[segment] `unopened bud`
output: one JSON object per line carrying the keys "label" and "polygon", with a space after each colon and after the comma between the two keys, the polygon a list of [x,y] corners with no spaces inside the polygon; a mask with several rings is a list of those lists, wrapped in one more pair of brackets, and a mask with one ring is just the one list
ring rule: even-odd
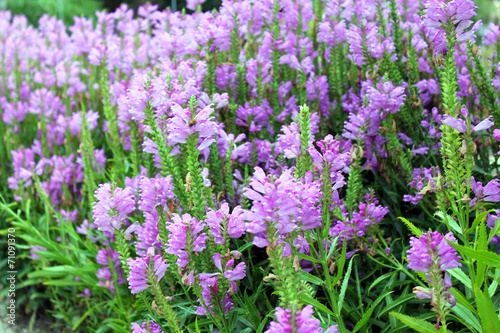
{"label": "unopened bud", "polygon": [[271,279],[274,280],[279,281],[279,279],[276,275],[271,273],[272,274],[270,274],[267,276],[263,278],[264,283],[265,282],[269,282]]}
{"label": "unopened bud", "polygon": [[465,155],[467,151],[467,145],[465,141],[466,140],[462,141],[462,146],[460,150],[460,153],[463,155]]}
{"label": "unopened bud", "polygon": [[154,311],[159,315],[157,316],[162,316],[162,313],[158,307],[155,301],[153,301],[151,306]]}
{"label": "unopened bud", "polygon": [[479,50],[478,46],[475,44],[472,46],[472,51],[473,55],[477,56],[480,51]]}
{"label": "unopened bud", "polygon": [[439,66],[442,65],[443,61],[443,56],[440,54],[438,54],[434,60],[435,64]]}
{"label": "unopened bud", "polygon": [[463,194],[465,195],[460,199],[457,201],[461,201],[470,202],[471,200],[471,199],[467,194]]}
{"label": "unopened bud", "polygon": [[190,172],[186,175],[186,192],[191,192],[192,186],[192,182],[193,180],[191,175]]}
{"label": "unopened bud", "polygon": [[419,299],[423,300],[424,299],[431,299],[432,296],[430,290],[420,286],[418,286],[413,288],[413,293],[414,293],[416,298]]}
{"label": "unopened bud", "polygon": [[185,285],[186,285],[188,280],[188,276],[187,272],[185,272],[181,279],[182,284]]}
{"label": "unopened bud", "polygon": [[296,255],[294,258],[292,267],[295,269],[295,272],[299,272],[300,271],[300,267],[299,260],[298,256]]}
{"label": "unopened bud", "polygon": [[334,262],[329,266],[329,270],[328,268],[330,275],[333,275],[336,269],[336,263]]}

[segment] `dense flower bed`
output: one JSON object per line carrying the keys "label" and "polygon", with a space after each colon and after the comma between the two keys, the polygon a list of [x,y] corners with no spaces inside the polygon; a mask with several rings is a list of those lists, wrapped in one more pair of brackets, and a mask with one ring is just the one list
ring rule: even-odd
{"label": "dense flower bed", "polygon": [[69,28],[53,17],[42,17],[37,28],[27,25],[27,18],[0,11],[0,158],[2,226],[17,230],[18,309],[36,316],[40,307],[51,301],[57,329],[87,332],[362,332],[445,331],[500,332],[499,307],[498,203],[500,199],[498,151],[500,114],[499,27],[492,23],[485,32],[482,52],[474,42],[482,21],[473,22],[476,8],[472,0],[355,0],[284,0],[224,1],[219,11],[201,13],[200,0],[187,2],[193,13],[162,11],[148,4],[135,13],[123,5],[115,13],[96,13],[96,22],[80,17]]}

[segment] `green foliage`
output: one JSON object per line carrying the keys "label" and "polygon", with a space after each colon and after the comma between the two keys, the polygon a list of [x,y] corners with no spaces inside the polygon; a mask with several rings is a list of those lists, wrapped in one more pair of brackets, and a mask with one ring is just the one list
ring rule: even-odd
{"label": "green foliage", "polygon": [[55,16],[62,20],[66,25],[73,24],[73,16],[80,16],[89,17],[94,15],[96,11],[102,9],[102,1],[98,0],[88,0],[84,1],[72,0],[6,0],[6,7],[3,9],[10,10],[13,14],[22,15],[26,15],[30,24],[37,25],[39,18],[46,14],[50,16]]}

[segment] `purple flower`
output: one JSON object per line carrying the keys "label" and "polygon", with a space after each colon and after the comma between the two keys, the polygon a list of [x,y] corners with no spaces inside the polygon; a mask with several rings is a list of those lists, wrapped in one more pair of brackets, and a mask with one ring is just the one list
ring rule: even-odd
{"label": "purple flower", "polygon": [[476,125],[474,127],[472,131],[475,132],[480,131],[484,131],[495,125],[493,121],[491,121],[492,116],[489,116]]}
{"label": "purple flower", "polygon": [[[178,256],[176,263],[179,267],[185,269],[190,261],[189,256],[194,252],[200,252],[206,248],[205,243],[209,236],[202,232],[205,225],[205,221],[200,221],[188,214],[181,215],[174,213],[171,224],[167,224],[167,228],[170,232],[170,236],[166,246],[168,246],[165,252]],[[191,240],[189,245],[187,241],[188,237],[187,232]]]}
{"label": "purple flower", "polygon": [[455,118],[447,114],[445,114],[442,123],[449,126],[454,128],[461,133],[465,133],[467,129],[465,120],[461,119]]}
{"label": "purple flower", "polygon": [[396,87],[389,81],[384,83],[378,83],[376,87],[369,87],[367,91],[367,96],[369,101],[369,105],[372,109],[377,110],[381,110],[385,112],[389,112],[393,114],[399,111],[400,108],[403,104],[406,98],[406,95],[404,95],[405,89],[402,87]]}
{"label": "purple flower", "polygon": [[119,254],[110,248],[103,248],[98,251],[96,259],[97,263],[106,267],[98,269],[97,277],[105,281],[99,281],[99,285],[105,287],[114,293],[115,287],[112,280],[112,275],[109,267],[112,266],[117,275],[117,285],[123,284],[126,280],[122,277],[123,273],[121,268],[121,264],[119,258]]}
{"label": "purple flower", "polygon": [[141,325],[140,327],[137,323],[132,323],[132,333],[163,333],[163,330],[161,330],[160,326],[151,320],[149,320],[149,323],[148,328],[145,320]]}
{"label": "purple flower", "polygon": [[446,242],[445,238],[450,241],[454,241],[456,240],[452,233],[449,233],[444,236],[437,231],[424,233],[419,239],[412,237],[410,241],[411,248],[408,252],[408,259],[409,263],[408,267],[416,271],[427,272],[434,267],[441,271],[444,271],[458,267],[462,265],[457,261],[462,259],[461,258],[453,247]]}
{"label": "purple flower", "polygon": [[358,66],[362,66],[366,63],[363,51],[363,31],[357,25],[352,25],[347,32],[347,37],[350,50],[351,54],[349,56],[352,61]]}
{"label": "purple flower", "polygon": [[477,200],[482,200],[486,202],[500,202],[500,183],[498,179],[494,179],[490,181],[487,185],[483,186],[481,182],[476,182],[475,178],[471,176],[471,187],[476,197],[471,202],[471,206],[474,206]]}
{"label": "purple flower", "polygon": [[98,226],[99,230],[106,231],[112,233],[117,229],[120,229],[122,223],[126,221],[128,214],[133,212],[135,209],[135,203],[133,195],[130,188],[122,189],[116,186],[113,191],[110,183],[102,184],[95,192],[95,196],[98,201],[94,203],[92,216],[96,225]]}
{"label": "purple flower", "polygon": [[223,203],[220,209],[216,211],[210,208],[208,209],[207,214],[206,223],[210,229],[212,238],[214,236],[214,242],[221,245],[225,243],[225,239],[223,233],[227,233],[228,236],[232,238],[240,238],[245,232],[245,226],[243,219],[244,210],[239,206],[235,207],[232,213],[229,215],[229,207],[228,203]]}
{"label": "purple flower", "polygon": [[[454,128],[461,133],[465,133],[467,129],[466,123],[464,119],[455,118],[449,115],[445,114],[442,123],[449,126]],[[472,132],[483,131],[488,129],[495,124],[491,120],[492,116],[489,116],[476,125],[472,127]]]}
{"label": "purple flower", "polygon": [[224,277],[227,279],[231,282],[237,281],[243,279],[246,275],[246,266],[244,262],[240,262],[233,270],[225,270],[224,273]]}
{"label": "purple flower", "polygon": [[202,296],[203,300],[199,299],[199,303],[203,305],[199,306],[195,306],[197,315],[207,315],[207,307],[211,314],[213,305],[211,303],[213,299],[213,295],[218,294],[218,287],[217,285],[219,277],[218,273],[214,273],[210,274],[206,273],[202,273],[198,275],[200,285],[202,288]]}
{"label": "purple flower", "polygon": [[40,259],[40,255],[34,251],[46,251],[48,250],[44,247],[40,246],[31,246],[30,249],[30,255],[31,259],[36,260],[36,259]]}
{"label": "purple flower", "polygon": [[145,258],[143,257],[136,258],[135,260],[130,258],[127,259],[127,263],[130,269],[129,275],[127,279],[129,283],[129,288],[131,289],[131,293],[134,294],[138,293],[148,288],[148,273],[147,275],[149,256]]}
{"label": "purple flower", "polygon": [[246,213],[245,218],[249,223],[247,226],[247,231],[256,235],[254,239],[253,244],[259,247],[264,247],[270,244],[268,237],[271,238],[275,235],[266,235],[265,233],[272,224],[279,235],[283,235],[291,232],[298,228],[292,220],[293,215],[297,213],[298,200],[291,194],[294,190],[296,182],[292,175],[290,170],[285,171],[279,178],[275,179],[266,175],[261,168],[256,167],[254,174],[249,183],[250,188],[244,188],[244,195],[253,202],[252,210]]}
{"label": "purple flower", "polygon": [[175,198],[173,191],[172,177],[170,175],[166,177],[152,178],[142,177],[140,185],[141,193],[139,203],[139,209],[145,212],[151,212],[159,207],[163,212],[167,212],[170,208],[169,206]]}
{"label": "purple flower", "polygon": [[[277,320],[272,322],[266,333],[285,333],[298,332],[319,333],[324,331],[320,326],[320,321],[312,316],[314,312],[312,305],[308,305],[301,310],[295,312],[295,320],[292,320],[292,310],[286,309],[279,307],[276,308],[275,316]],[[331,327],[328,332],[335,332],[335,328]]]}
{"label": "purple flower", "polygon": [[300,130],[298,124],[292,122],[289,126],[283,125],[282,130],[283,134],[278,134],[278,138],[276,146],[279,152],[282,152],[286,158],[296,158],[301,152]]}
{"label": "purple flower", "polygon": [[476,7],[473,0],[454,0],[450,1],[440,0],[429,0],[425,2],[425,8],[424,22],[425,26],[431,28],[432,40],[438,45],[437,50],[443,50],[446,42],[444,36],[445,32],[442,25],[453,24],[455,27],[455,34],[456,32],[458,42],[470,40],[474,37],[474,33],[481,27],[481,21],[476,22],[472,28],[465,33],[465,29],[469,28],[473,22],[471,18],[477,15],[475,11],[478,7]]}
{"label": "purple flower", "polygon": [[493,136],[497,141],[500,141],[500,129],[494,129]]}
{"label": "purple flower", "polygon": [[[127,279],[129,283],[129,287],[133,295],[147,289],[150,283],[157,283],[164,277],[165,273],[169,266],[163,258],[159,255],[154,256],[148,253],[146,256],[136,258],[135,260],[130,258],[127,259],[127,263],[130,269],[129,275]],[[150,281],[149,278],[148,273],[156,275],[156,281]]]}
{"label": "purple flower", "polygon": [[497,44],[495,43],[498,43],[500,35],[500,27],[492,22],[491,22],[486,30],[484,34],[484,39],[483,41],[485,45],[488,45],[493,46]]}
{"label": "purple flower", "polygon": [[169,130],[168,135],[168,141],[169,147],[178,143],[186,143],[189,136],[197,133],[198,138],[201,142],[198,147],[201,151],[215,141],[214,137],[218,129],[218,125],[212,120],[215,119],[211,116],[213,109],[209,106],[208,106],[201,110],[195,111],[188,108],[184,109],[179,105],[174,102],[172,108],[173,117],[169,119],[167,126]]}

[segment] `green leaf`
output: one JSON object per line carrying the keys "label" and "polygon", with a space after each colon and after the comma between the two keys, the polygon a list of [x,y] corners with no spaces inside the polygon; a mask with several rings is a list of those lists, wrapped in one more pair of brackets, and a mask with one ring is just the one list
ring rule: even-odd
{"label": "green leaf", "polygon": [[415,329],[417,332],[424,333],[439,333],[439,331],[435,329],[434,325],[432,323],[416,318],[408,316],[398,313],[391,312],[390,315],[392,315],[411,328]]}
{"label": "green leaf", "polygon": [[320,263],[320,261],[319,260],[312,257],[311,256],[300,253],[297,253],[297,255],[300,259],[305,260],[312,261],[310,262],[316,263]]}
{"label": "green leaf", "polygon": [[472,284],[470,278],[461,270],[462,269],[458,267],[451,270],[447,270],[448,273],[459,280],[461,282],[467,287],[471,290],[472,290]]}
{"label": "green leaf", "polygon": [[299,275],[302,279],[306,281],[319,286],[324,284],[325,282],[321,279],[320,278],[309,273],[304,271],[301,271]]}
{"label": "green leaf", "polygon": [[342,310],[342,305],[344,302],[344,298],[347,290],[348,284],[349,279],[352,267],[352,265],[354,258],[351,258],[346,274],[344,275],[344,279],[342,283],[341,289],[337,305],[338,307],[338,311],[341,312]]}
{"label": "green leaf", "polygon": [[465,307],[475,315],[477,314],[476,309],[470,304],[462,293],[455,288],[451,287],[453,288],[450,288],[450,292],[455,296],[457,300],[457,304],[459,304]]}
{"label": "green leaf", "polygon": [[344,240],[340,258],[339,260],[339,264],[337,268],[338,271],[336,277],[333,282],[333,284],[336,284],[341,279],[343,271],[343,269],[345,265],[346,257],[347,245],[347,241],[345,241]]}
{"label": "green leaf", "polygon": [[492,299],[489,296],[482,292],[477,284],[474,284],[474,291],[478,313],[481,320],[482,327],[484,332],[491,333],[500,333],[500,321],[493,305]]}
{"label": "green leaf", "polygon": [[471,226],[467,231],[467,234],[475,230],[477,226],[478,226],[480,222],[484,221],[485,218],[487,214],[493,211],[494,210],[491,210],[487,211],[477,215],[476,216]]}
{"label": "green leaf", "polygon": [[393,292],[394,291],[389,291],[379,296],[370,306],[363,315],[362,317],[357,323],[354,329],[353,328],[353,332],[357,332],[367,324],[369,319],[370,319],[372,314],[374,310],[382,300],[385,297]]}
{"label": "green leaf", "polygon": [[270,315],[268,314],[262,321],[257,330],[256,333],[262,333],[263,330],[265,326]]}
{"label": "green leaf", "polygon": [[400,297],[395,301],[394,301],[389,304],[379,313],[378,318],[379,318],[392,310],[400,305],[409,301],[410,300],[415,299],[415,295],[412,293],[413,294],[404,295]]}
{"label": "green leaf", "polygon": [[496,269],[495,271],[495,275],[494,279],[488,288],[489,295],[492,296],[494,295],[498,286],[498,280],[500,277],[500,269]]}
{"label": "green leaf", "polygon": [[439,211],[434,214],[435,215],[441,218],[452,230],[450,230],[460,235],[464,232],[463,231],[455,220],[448,214],[443,213],[442,211]]}
{"label": "green leaf", "polygon": [[301,293],[300,296],[301,300],[306,304],[309,304],[314,306],[315,308],[320,310],[330,315],[335,317],[335,315],[332,311],[315,299],[314,299],[307,294],[305,293]]}
{"label": "green leaf", "polygon": [[487,265],[494,266],[492,267],[500,268],[500,255],[490,251],[474,250],[454,243],[447,240],[448,243],[458,251],[465,256],[471,257],[472,258]]}
{"label": "green leaf", "polygon": [[398,217],[410,230],[417,238],[420,238],[423,234],[423,232],[414,225],[408,220],[402,217]]}
{"label": "green leaf", "polygon": [[369,293],[371,289],[377,285],[379,283],[385,280],[386,280],[391,276],[399,272],[399,270],[395,270],[395,271],[390,272],[383,275],[378,278],[372,283],[368,289],[368,293]]}
{"label": "green leaf", "polygon": [[464,321],[475,329],[477,332],[482,333],[483,331],[479,322],[479,321],[468,308],[457,302],[457,304],[451,309],[456,315],[457,313],[457,317],[460,321]]}
{"label": "green leaf", "polygon": [[[487,241],[486,230],[486,224],[484,223],[480,223],[479,228],[479,236],[477,242],[477,249],[481,251],[486,251],[488,246],[486,242]],[[484,281],[486,266],[483,262],[479,261],[477,263],[476,281],[479,288],[481,288],[482,285]]]}
{"label": "green leaf", "polygon": [[76,281],[73,279],[61,279],[57,280],[52,280],[46,281],[45,280],[44,285],[61,286],[71,286],[84,285],[84,283],[80,281]]}
{"label": "green leaf", "polygon": [[86,317],[90,315],[96,306],[97,305],[94,305],[84,313],[74,325],[72,328],[73,331],[75,331],[85,319]]}

